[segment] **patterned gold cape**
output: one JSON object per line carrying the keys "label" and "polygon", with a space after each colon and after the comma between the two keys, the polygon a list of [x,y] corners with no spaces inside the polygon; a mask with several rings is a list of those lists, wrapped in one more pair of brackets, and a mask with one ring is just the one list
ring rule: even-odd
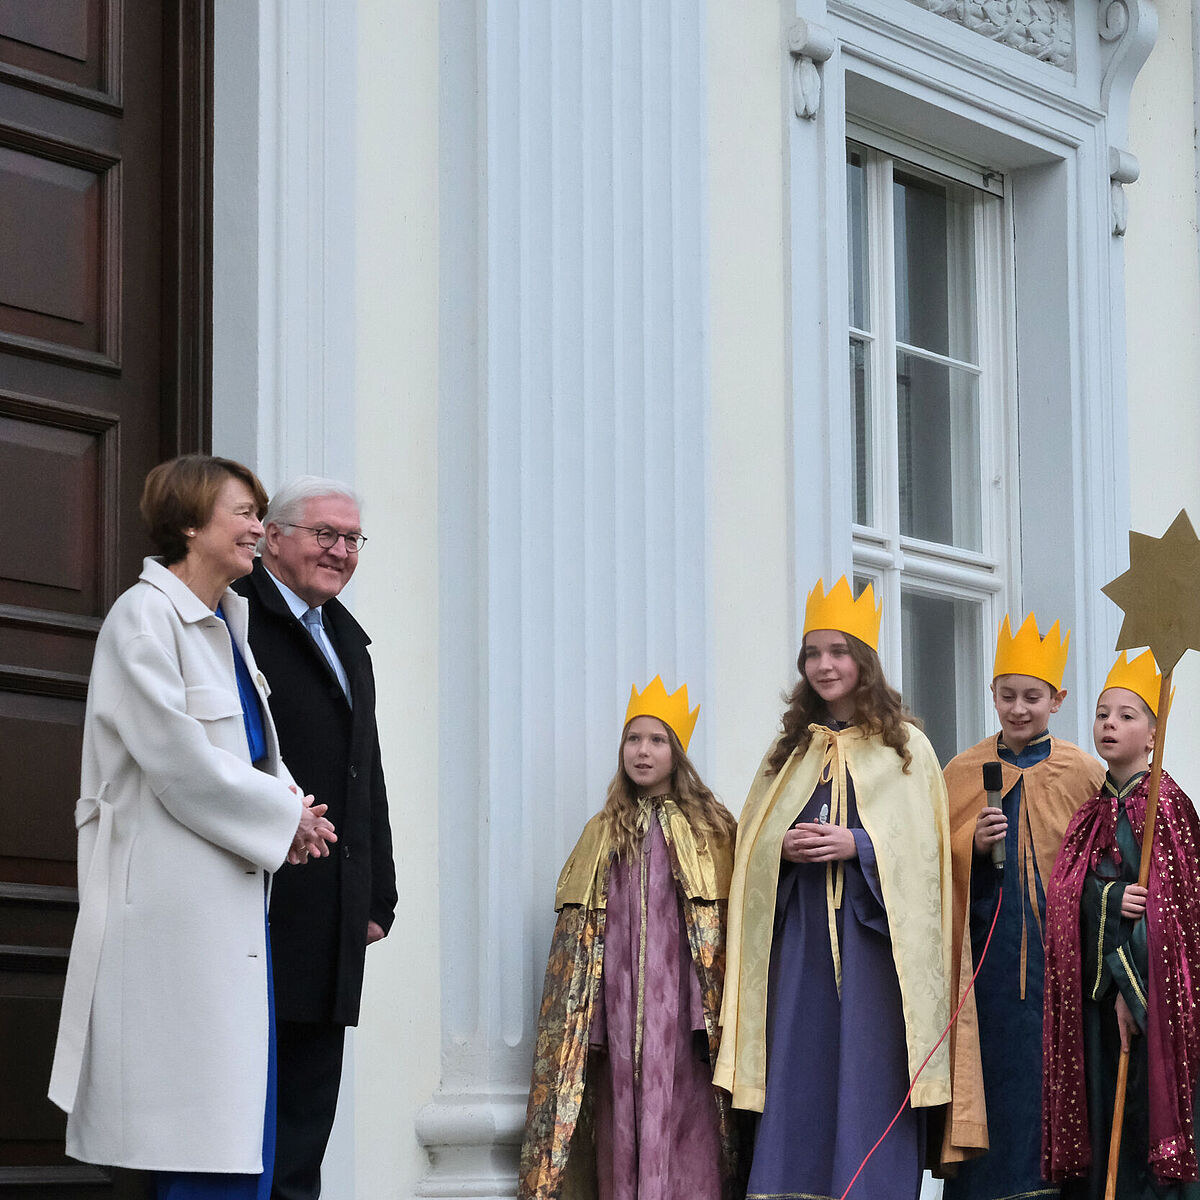
{"label": "patterned gold cape", "polygon": [[[586,1092],[586,1075],[592,1015],[602,977],[608,874],[613,851],[600,813],[590,820],[561,872],[556,893],[558,916],[550,950],[540,1010],[517,1193],[518,1200],[588,1200],[595,1197],[594,1144]],[[711,1061],[716,1061],[720,1037],[718,1018],[725,967],[725,920],[734,847],[726,840],[710,833],[700,845],[679,807],[669,798],[654,807],[668,847],[674,879],[681,901],[692,959],[700,985]],[[737,1139],[728,1097],[714,1088],[723,1156],[723,1191],[727,1199],[733,1196],[737,1177]]]}
{"label": "patterned gold cape", "polygon": [[[730,889],[726,984],[721,1019],[723,1036],[713,1082],[731,1093],[734,1107],[762,1112],[765,1097],[767,989],[782,838],[812,795],[824,765],[837,760],[853,782],[859,818],[874,846],[902,1000],[910,1080],[937,1041],[949,1019],[949,986],[951,966],[951,886],[949,816],[942,772],[930,743],[915,726],[907,726],[912,765],[906,775],[896,751],[855,727],[836,732],[814,725],[812,741],[802,759],[793,755],[776,776],[765,775],[765,757],[747,799],[739,825],[736,860]],[[949,1054],[943,1042],[916,1083],[911,1101],[914,1108],[946,1104],[950,1095]]]}

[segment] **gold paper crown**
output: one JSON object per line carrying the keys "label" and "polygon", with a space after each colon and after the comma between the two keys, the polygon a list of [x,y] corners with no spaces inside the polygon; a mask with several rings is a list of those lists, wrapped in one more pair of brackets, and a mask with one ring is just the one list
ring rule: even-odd
{"label": "gold paper crown", "polygon": [[869,582],[857,600],[853,599],[849,584],[844,574],[826,594],[822,578],[814,587],[807,598],[803,636],[814,630],[829,629],[852,635],[877,652],[882,611],[882,605],[876,603],[872,586]]}
{"label": "gold paper crown", "polygon": [[699,705],[690,712],[686,683],[669,697],[660,676],[656,675],[641,693],[633,685],[625,718],[625,726],[637,716],[652,716],[664,722],[676,735],[686,753],[699,713]]}
{"label": "gold paper crown", "polygon": [[1152,652],[1148,649],[1132,661],[1128,661],[1127,652],[1123,650],[1108,675],[1101,692],[1110,688],[1124,688],[1137,694],[1147,705],[1157,720],[1161,685],[1161,676]]}
{"label": "gold paper crown", "polygon": [[1005,615],[999,627],[992,679],[1004,675],[1025,675],[1046,681],[1057,692],[1061,689],[1068,653],[1070,629],[1065,636],[1060,636],[1059,621],[1055,621],[1043,639],[1039,634],[1034,614],[1030,612],[1014,637],[1011,631],[1009,616]]}

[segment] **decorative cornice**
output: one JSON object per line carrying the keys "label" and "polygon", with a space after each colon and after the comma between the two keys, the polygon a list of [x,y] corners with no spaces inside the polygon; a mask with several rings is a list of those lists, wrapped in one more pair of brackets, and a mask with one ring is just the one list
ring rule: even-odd
{"label": "decorative cornice", "polygon": [[994,41],[1065,70],[1074,68],[1074,27],[1070,0],[910,0],[916,5]]}
{"label": "decorative cornice", "polygon": [[[966,39],[935,40],[914,21],[912,27],[898,26],[890,8],[886,10],[874,3],[867,7],[868,0],[827,0],[828,12],[850,25],[918,52],[951,71],[964,72],[999,88],[1017,92],[1022,98],[1057,114],[1062,114],[1091,125],[1105,114],[1075,87],[1051,87],[1051,71],[1030,73],[1020,77],[988,58],[967,54],[959,43]],[[1054,121],[1041,118],[1024,105],[1017,111],[1010,104],[987,96],[978,88],[946,83],[946,74],[937,73],[937,86],[940,93],[1004,120],[1016,120],[1021,127],[1055,140],[1061,139],[1061,126]],[[842,56],[883,70],[897,79],[925,85],[929,82],[929,72],[907,65],[891,50],[887,52],[860,44],[841,34],[840,41]],[[1069,85],[1070,76],[1060,76]]]}

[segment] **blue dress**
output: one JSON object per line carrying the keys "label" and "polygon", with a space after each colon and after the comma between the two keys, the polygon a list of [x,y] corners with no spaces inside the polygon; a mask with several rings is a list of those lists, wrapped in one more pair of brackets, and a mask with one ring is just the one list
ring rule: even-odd
{"label": "blue dress", "polygon": [[[268,1072],[263,1131],[263,1172],[259,1174],[172,1172],[154,1172],[155,1200],[269,1200],[272,1182],[275,1147],[276,1083],[276,1037],[269,922],[266,929],[266,963],[268,1022]],[[236,675],[251,761],[258,762],[266,753],[265,730],[257,694],[244,659],[231,635]],[[224,621],[224,614],[219,605],[215,613]],[[267,918],[266,897],[264,886],[264,922]]]}
{"label": "blue dress", "polygon": [[[1001,910],[986,958],[981,965],[975,989],[979,1025],[982,1074],[986,1089],[990,1152],[962,1163],[956,1176],[945,1182],[944,1200],[1044,1200],[1061,1196],[1061,1186],[1046,1181],[1041,1174],[1041,1108],[1045,893],[1043,879],[1034,876],[1038,910],[1032,908],[1027,887],[1020,878],[1019,823],[1021,780],[1000,801],[1008,824],[1005,840],[1006,865]],[[995,911],[999,874],[988,862],[977,859],[971,874],[970,926],[973,962],[978,963]],[[1048,758],[1053,742],[1045,730],[1017,753],[998,741],[997,757],[1024,770]],[[1026,936],[1025,996],[1020,995],[1020,969],[1023,919]]]}
{"label": "blue dress", "polygon": [[[780,863],[768,984],[766,1097],[756,1130],[747,1196],[751,1200],[786,1197],[839,1198],[903,1101],[909,1086],[906,1034],[899,987],[873,845],[859,821],[852,779],[848,779],[848,823],[856,842],[859,857],[845,862],[844,896],[836,916],[842,963],[842,994],[837,990],[829,932],[825,864]],[[852,1194],[874,1200],[915,1200],[920,1192],[926,1128],[925,1112],[905,1105],[903,1114],[858,1178]],[[796,821],[815,822],[830,798],[830,783],[820,783]]]}

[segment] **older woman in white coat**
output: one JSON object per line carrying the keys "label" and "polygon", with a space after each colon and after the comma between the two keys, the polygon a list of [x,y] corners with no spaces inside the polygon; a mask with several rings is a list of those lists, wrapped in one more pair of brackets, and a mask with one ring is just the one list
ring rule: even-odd
{"label": "older woman in white coat", "polygon": [[246,602],[227,585],[252,569],[267,497],[255,475],[239,463],[196,454],[159,465],[146,478],[141,510],[162,557],[146,559],[139,581],[115,602],[98,636],[85,717],[81,795],[78,803],[80,906],[66,982],[49,1098],[68,1112],[67,1153],[83,1161],[155,1171],[158,1200],[249,1200],[269,1195],[274,1121],[272,1012],[265,891],[271,873],[284,862],[325,855],[336,834],[311,796],[301,797],[279,758],[264,679],[247,644]]}

